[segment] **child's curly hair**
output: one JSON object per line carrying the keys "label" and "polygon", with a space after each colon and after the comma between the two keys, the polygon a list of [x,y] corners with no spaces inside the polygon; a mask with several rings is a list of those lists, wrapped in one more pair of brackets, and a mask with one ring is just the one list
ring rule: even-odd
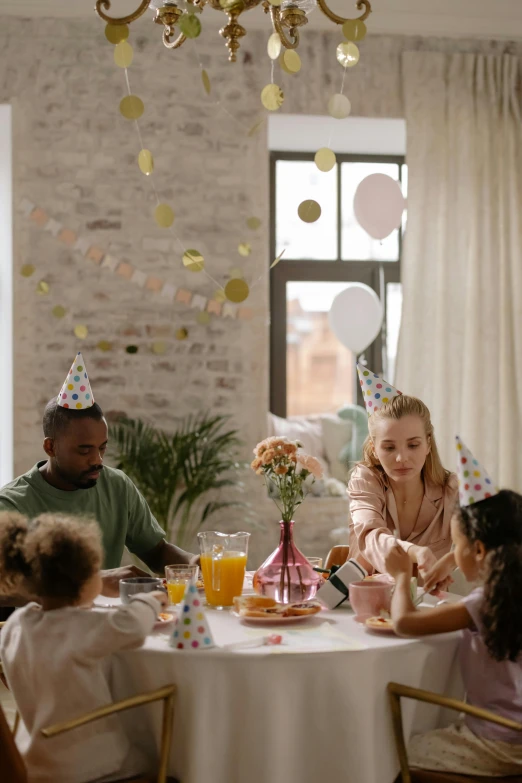
{"label": "child's curly hair", "polygon": [[65,598],[75,602],[79,598],[84,584],[100,569],[102,560],[102,548],[100,531],[96,522],[63,515],[43,514],[31,520],[15,512],[2,512],[0,516],[0,593],[7,594],[18,591],[41,597]]}

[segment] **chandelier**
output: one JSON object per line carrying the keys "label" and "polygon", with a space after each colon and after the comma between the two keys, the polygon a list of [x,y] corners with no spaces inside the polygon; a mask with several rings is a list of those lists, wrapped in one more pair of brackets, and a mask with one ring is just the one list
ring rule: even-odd
{"label": "chandelier", "polygon": [[177,49],[189,38],[198,37],[202,25],[195,14],[201,13],[206,5],[226,14],[229,22],[221,28],[220,33],[226,41],[226,45],[229,50],[229,60],[234,63],[237,58],[236,53],[240,46],[240,38],[246,35],[246,29],[237,21],[243,12],[262,4],[264,12],[270,16],[273,32],[279,36],[282,46],[290,50],[297,49],[299,42],[299,29],[308,23],[307,15],[317,4],[323,13],[334,23],[338,25],[352,24],[353,36],[346,36],[351,40],[360,40],[366,32],[364,21],[371,12],[370,0],[358,0],[356,7],[364,12],[358,19],[343,18],[331,11],[325,0],[143,0],[135,11],[121,18],[112,18],[105,12],[110,10],[111,0],[96,0],[95,11],[106,22],[113,25],[127,25],[138,19],[150,8],[155,11],[154,22],[163,26],[163,43],[169,49]]}

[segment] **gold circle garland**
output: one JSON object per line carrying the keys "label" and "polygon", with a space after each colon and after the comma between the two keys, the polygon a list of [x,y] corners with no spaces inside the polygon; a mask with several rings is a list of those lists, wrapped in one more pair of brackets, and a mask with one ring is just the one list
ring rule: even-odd
{"label": "gold circle garland", "polygon": [[266,109],[270,111],[277,111],[283,103],[284,99],[284,94],[279,86],[271,83],[264,87],[261,93],[261,102]]}
{"label": "gold circle garland", "polygon": [[366,36],[367,32],[367,27],[363,20],[359,19],[349,19],[351,20],[346,20],[342,26],[342,30],[343,34],[348,41],[355,41],[355,42],[363,40]]}
{"label": "gold circle garland", "polygon": [[299,204],[298,211],[298,215],[301,220],[306,223],[314,223],[321,217],[321,206],[314,200],[305,200]]}
{"label": "gold circle garland", "polygon": [[246,300],[249,295],[249,286],[243,279],[233,278],[226,285],[224,290],[226,298],[233,303],[240,303]]}
{"label": "gold circle garland", "polygon": [[182,260],[184,265],[189,271],[194,272],[201,272],[204,268],[204,258],[201,253],[197,250],[193,249],[189,249],[184,252]]}
{"label": "gold circle garland", "polygon": [[122,41],[115,46],[114,51],[114,61],[117,66],[121,68],[128,68],[132,63],[134,55],[133,47],[126,41]]}
{"label": "gold circle garland", "polygon": [[119,108],[121,113],[126,119],[133,120],[139,119],[144,114],[144,105],[142,100],[137,95],[127,95],[121,100]]}
{"label": "gold circle garland", "polygon": [[161,203],[156,206],[154,213],[155,220],[158,226],[164,228],[169,228],[174,222],[175,216],[173,211],[169,204]]}
{"label": "gold circle garland", "polygon": [[327,172],[331,171],[334,167],[336,163],[336,156],[334,152],[330,149],[325,147],[318,150],[315,156],[314,160],[317,167],[321,172]]}
{"label": "gold circle garland", "polygon": [[350,41],[346,41],[339,44],[336,51],[337,60],[344,68],[353,67],[358,63],[360,55],[359,50],[355,43]]}
{"label": "gold circle garland", "polygon": [[351,102],[346,96],[341,93],[338,93],[331,96],[328,102],[328,112],[334,119],[344,119],[348,117],[351,111]]}
{"label": "gold circle garland", "polygon": [[138,156],[138,163],[139,167],[143,174],[148,176],[153,172],[154,166],[154,162],[152,154],[148,149],[142,149]]}
{"label": "gold circle garland", "polygon": [[116,45],[126,40],[129,36],[129,26],[125,24],[121,25],[113,24],[108,23],[105,28],[105,36],[111,44]]}

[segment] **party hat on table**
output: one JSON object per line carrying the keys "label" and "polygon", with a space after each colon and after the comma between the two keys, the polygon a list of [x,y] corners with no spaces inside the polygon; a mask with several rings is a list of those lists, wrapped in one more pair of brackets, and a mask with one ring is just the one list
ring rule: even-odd
{"label": "party hat on table", "polygon": [[368,415],[370,415],[397,396],[403,394],[390,384],[379,375],[368,370],[364,365],[357,363],[357,369],[365,405]]}
{"label": "party hat on table", "polygon": [[58,405],[62,407],[77,410],[88,408],[94,404],[94,399],[84,361],[81,352],[78,352],[62,387],[57,399]]}
{"label": "party hat on table", "polygon": [[492,480],[481,464],[475,458],[471,452],[462,441],[459,436],[456,436],[456,445],[458,456],[457,472],[459,488],[459,498],[460,506],[468,506],[497,494],[499,490],[494,484]]}
{"label": "party hat on table", "polygon": [[212,634],[206,617],[202,607],[202,601],[198,593],[194,579],[187,586],[179,614],[176,620],[170,643],[171,647],[182,650],[197,649],[210,649],[215,646]]}

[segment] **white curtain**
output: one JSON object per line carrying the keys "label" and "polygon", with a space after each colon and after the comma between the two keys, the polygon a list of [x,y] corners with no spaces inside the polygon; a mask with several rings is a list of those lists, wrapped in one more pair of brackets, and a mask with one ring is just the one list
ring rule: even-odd
{"label": "white curtain", "polygon": [[458,433],[501,486],[522,490],[522,440],[521,433],[522,375],[522,129],[520,105],[520,65],[517,57],[408,51],[402,57],[404,100],[407,125],[408,219],[403,258],[403,314],[398,350],[396,380],[401,391],[421,397],[432,413],[438,443],[446,468],[454,469],[456,458],[454,436]]}

